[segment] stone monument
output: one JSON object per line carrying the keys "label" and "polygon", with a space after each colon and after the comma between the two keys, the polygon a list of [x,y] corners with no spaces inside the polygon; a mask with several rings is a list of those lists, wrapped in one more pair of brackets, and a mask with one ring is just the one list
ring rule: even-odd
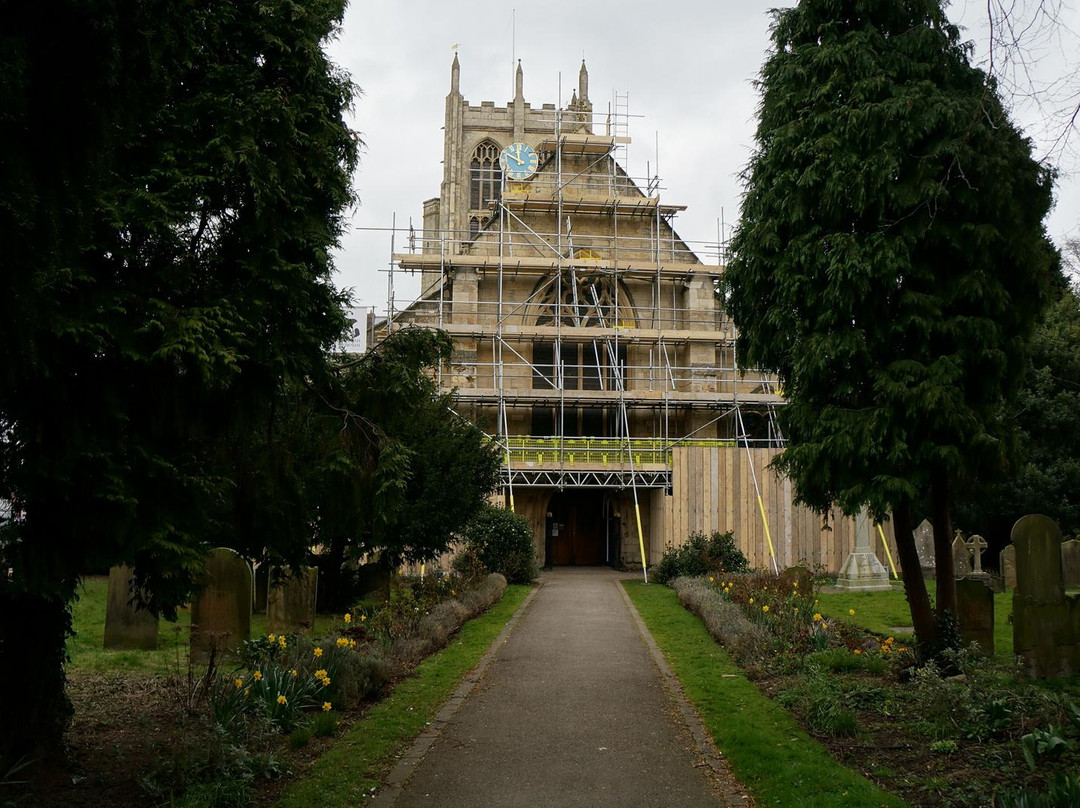
{"label": "stone monument", "polygon": [[914,536],[919,562],[924,579],[932,579],[936,577],[936,552],[934,543],[933,526],[928,520],[924,519],[914,531]]}
{"label": "stone monument", "polygon": [[1014,652],[1021,657],[1028,674],[1037,677],[1071,676],[1080,670],[1080,596],[1067,596],[1064,590],[1061,565],[1061,536],[1059,526],[1051,519],[1042,515],[1027,515],[1016,522],[1011,535],[1016,551],[1017,587],[1013,595],[1013,620]]}
{"label": "stone monument", "polygon": [[128,566],[123,565],[111,567],[109,575],[104,637],[104,649],[149,650],[156,650],[158,637],[158,617],[145,609],[139,608],[132,602],[135,594],[134,570]]}
{"label": "stone monument", "polygon": [[972,573],[971,556],[971,552],[970,548],[964,539],[961,531],[957,530],[952,545],[952,551],[954,567],[954,578],[962,578]]}
{"label": "stone monument", "polygon": [[1061,549],[1063,584],[1066,589],[1072,589],[1080,587],[1080,541],[1074,539],[1061,542]]}
{"label": "stone monument", "polygon": [[267,600],[267,629],[274,633],[306,634],[311,632],[315,620],[317,596],[318,572],[317,567],[303,567],[299,574],[276,581],[271,571]]}
{"label": "stone monument", "polygon": [[1007,590],[1016,590],[1017,586],[1016,565],[1016,549],[1014,545],[1010,544],[1003,549],[999,555],[999,566]]}
{"label": "stone monument", "polygon": [[983,654],[993,657],[994,652],[994,627],[995,623],[994,600],[994,592],[986,582],[972,577],[956,581],[958,620],[962,637],[965,645],[974,642],[978,644]]}
{"label": "stone monument", "polygon": [[871,549],[870,543],[869,516],[865,507],[855,516],[855,548],[847,557],[837,579],[836,585],[843,589],[863,591],[878,591],[890,589],[888,573]]}
{"label": "stone monument", "polygon": [[242,641],[249,639],[251,626],[253,575],[251,566],[235,551],[229,548],[214,548],[207,556],[202,589],[191,604],[191,654],[206,656],[212,652],[218,653],[235,650]]}

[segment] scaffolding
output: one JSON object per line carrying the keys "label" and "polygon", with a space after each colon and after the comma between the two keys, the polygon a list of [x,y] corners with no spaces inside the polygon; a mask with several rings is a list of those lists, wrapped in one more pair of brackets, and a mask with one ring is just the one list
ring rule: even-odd
{"label": "scaffolding", "polygon": [[[514,182],[489,167],[472,168],[469,211],[451,210],[443,219],[453,226],[436,226],[426,213],[422,236],[409,229],[409,252],[391,251],[388,306],[382,333],[410,325],[444,329],[456,343],[452,369],[440,375],[440,386],[456,391],[459,409],[497,441],[503,452],[503,482],[512,495],[514,487],[634,489],[671,488],[672,452],[679,446],[776,447],[783,443],[774,418],[782,401],[774,376],[738,367],[734,330],[717,299],[722,264],[707,264],[675,233],[675,219],[685,207],[661,201],[659,176],[632,178],[625,163],[630,119],[628,96],[617,94],[603,121],[573,105],[551,109],[543,134],[534,138],[540,168],[528,181]],[[417,300],[399,311],[393,296],[395,273],[420,274],[422,292]],[[487,196],[475,187],[491,180]],[[445,191],[440,206],[454,205]]]}

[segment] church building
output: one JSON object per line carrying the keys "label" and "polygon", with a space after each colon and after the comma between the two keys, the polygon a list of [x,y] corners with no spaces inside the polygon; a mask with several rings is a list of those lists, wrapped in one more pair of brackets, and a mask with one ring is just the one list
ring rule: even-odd
{"label": "church building", "polygon": [[[454,339],[453,367],[440,378],[441,387],[457,390],[459,409],[498,443],[503,453],[503,502],[530,520],[541,565],[608,565],[631,568],[658,562],[665,549],[681,543],[692,533],[731,530],[754,567],[771,568],[803,563],[837,571],[854,545],[853,522],[834,514],[827,529],[818,516],[792,504],[792,486],[766,468],[783,443],[773,415],[784,403],[774,377],[738,365],[734,329],[718,298],[721,245],[712,245],[714,263],[707,263],[675,231],[676,216],[686,207],[661,199],[657,177],[634,178],[627,173],[628,115],[616,95],[615,108],[595,115],[584,61],[569,103],[533,105],[525,100],[523,70],[518,64],[514,99],[502,106],[469,103],[461,94],[459,61],[455,55],[445,107],[443,172],[439,195],[423,203],[423,236],[393,258],[393,271],[419,275],[421,296],[404,310],[390,311],[385,327],[395,329],[415,325],[444,329]],[[874,549],[881,555],[881,536],[872,536]]]}

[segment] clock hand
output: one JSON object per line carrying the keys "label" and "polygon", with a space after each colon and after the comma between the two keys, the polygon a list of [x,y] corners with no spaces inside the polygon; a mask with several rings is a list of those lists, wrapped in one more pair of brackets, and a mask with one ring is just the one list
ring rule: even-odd
{"label": "clock hand", "polygon": [[517,156],[512,152],[507,151],[506,154],[509,159],[513,159],[520,165],[524,164],[524,160]]}

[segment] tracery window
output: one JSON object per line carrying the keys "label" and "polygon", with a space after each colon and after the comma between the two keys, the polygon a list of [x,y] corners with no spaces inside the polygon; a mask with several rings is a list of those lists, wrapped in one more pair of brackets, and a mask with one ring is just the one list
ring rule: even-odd
{"label": "tracery window", "polygon": [[486,208],[489,203],[501,199],[501,187],[502,173],[499,163],[500,146],[491,141],[484,141],[475,148],[470,165],[470,209],[474,210]]}
{"label": "tracery window", "polygon": [[634,309],[629,293],[621,282],[616,290],[616,281],[611,277],[591,274],[586,270],[574,273],[564,272],[561,278],[555,277],[543,282],[547,285],[534,296],[539,306],[538,326],[555,324],[557,315],[565,326],[635,327]]}

